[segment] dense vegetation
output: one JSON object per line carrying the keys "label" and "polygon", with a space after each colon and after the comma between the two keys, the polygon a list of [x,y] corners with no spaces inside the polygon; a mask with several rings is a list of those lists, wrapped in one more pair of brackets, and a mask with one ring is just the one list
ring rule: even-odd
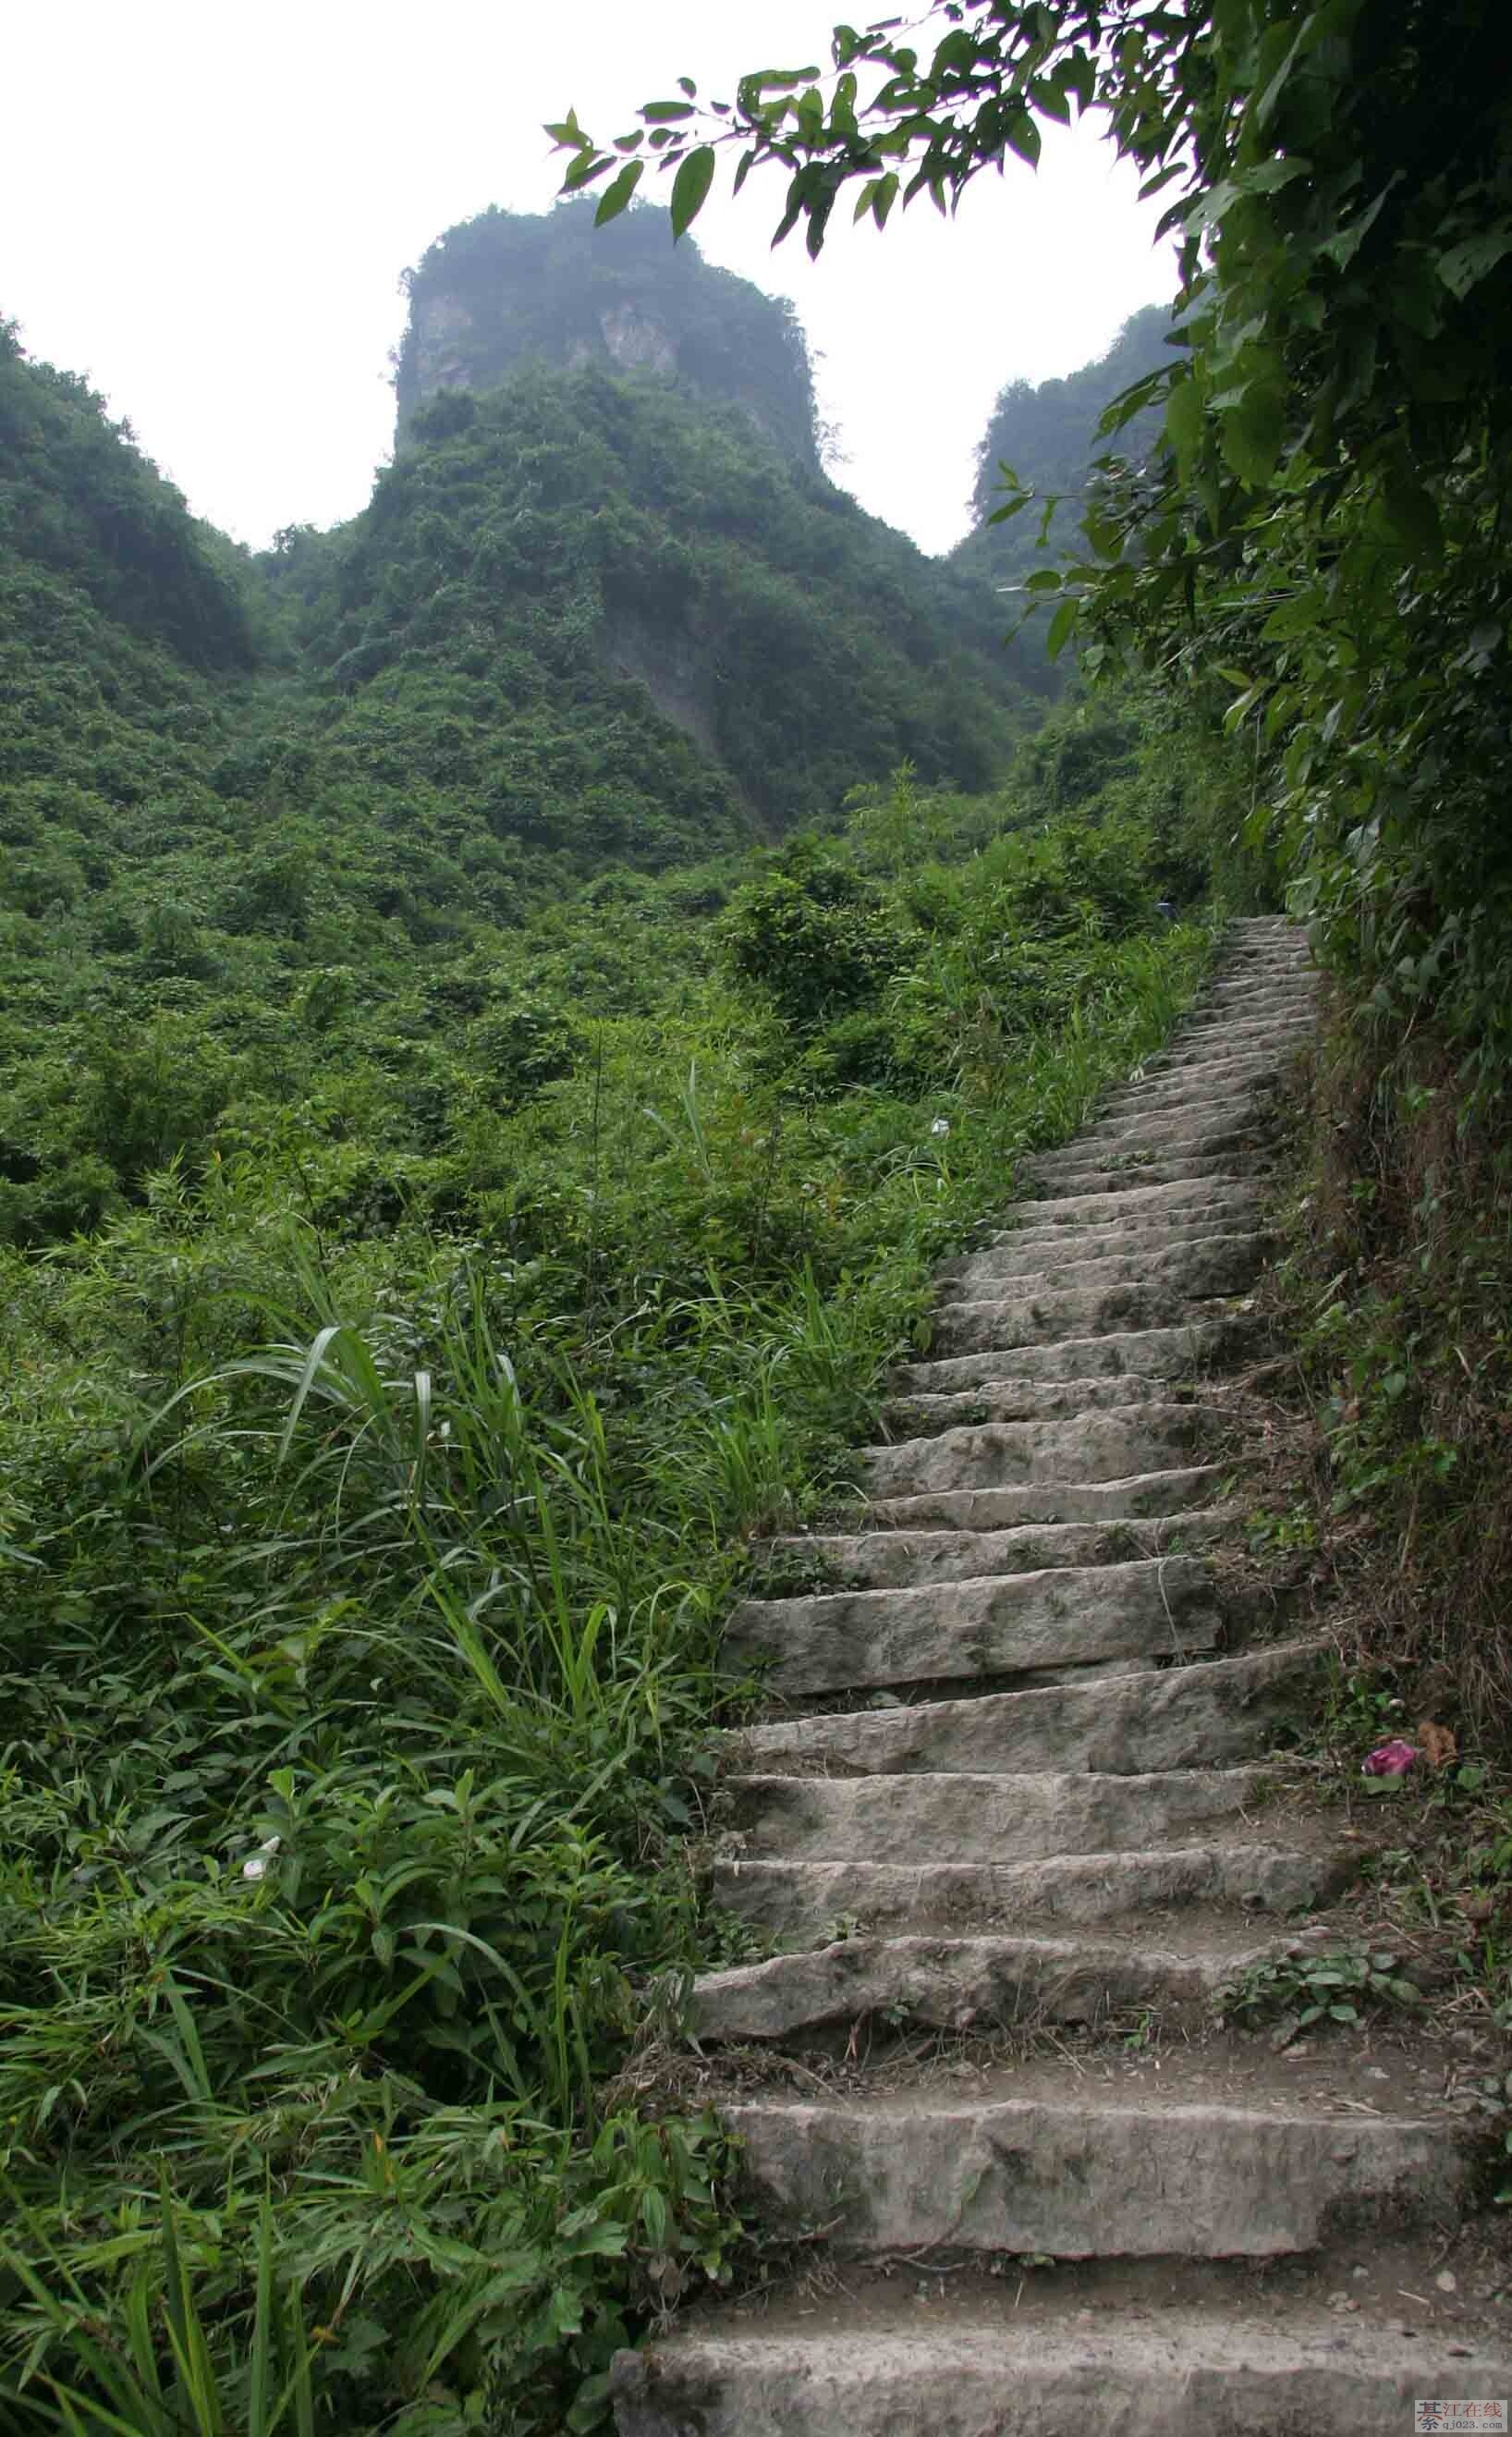
{"label": "dense vegetation", "polygon": [[534,361],[488,394],[446,391],[419,411],[364,517],[250,563],[200,527],[82,386],[25,361],[11,333],[0,353],[7,431],[0,823],[5,1080],[0,1090],[0,2419],[17,2430],[537,2432],[601,2428],[608,2354],[672,2293],[727,2274],[736,2239],[716,2127],[636,2110],[634,2044],[674,2025],[685,1973],[726,1937],[697,1902],[713,1727],[742,1693],[720,1675],[718,1623],[759,1534],[840,1500],[887,1361],[926,1328],[927,1265],[1011,1190],[1016,1160],[1073,1130],[1104,1079],[1155,1043],[1205,966],[1210,864],[1238,814],[1225,756],[1146,691],[1064,708],[1030,735],[1027,698],[995,659],[996,601],[865,517],[805,462],[685,383]]}
{"label": "dense vegetation", "polygon": [[1178,244],[1173,359],[1128,393],[1110,421],[1113,447],[1141,410],[1159,406],[1165,447],[1094,497],[1081,521],[1081,559],[1028,579],[1054,602],[1050,648],[1079,636],[1088,675],[1137,660],[1189,702],[1222,709],[1253,764],[1252,842],[1269,842],[1340,988],[1317,1148],[1319,1361],[1334,1497],[1389,1549],[1375,1586],[1393,1612],[1398,1664],[1435,1663],[1469,1727],[1504,1739],[1512,1706],[1504,1582],[1512,1552],[1512,1359],[1504,1318],[1512,1271],[1512,849],[1504,804],[1512,779],[1512,583],[1504,504],[1512,473],[1512,49],[1478,7],[1415,0],[1197,0],[1180,10],[1127,0],[941,0],[916,24],[835,28],[832,76],[756,69],[711,114],[689,80],[604,149],[568,121],[556,127],[574,191],[605,180],[603,210],[617,207],[631,165],[652,155],[671,174],[673,220],[690,221],[711,188],[721,144],[791,173],[780,235],[802,223],[814,252],[843,194],[883,225],[895,203],[929,195],[943,209],[983,168],[1039,157],[1041,127],[1095,110]]}
{"label": "dense vegetation", "polygon": [[568,1057],[560,1024],[507,978],[500,942],[530,911],[607,866],[655,872],[837,814],[846,788],[910,759],[922,779],[983,789],[1005,765],[1033,699],[1000,663],[995,596],[934,564],[754,430],[739,408],[704,405],[659,380],[531,367],[488,397],[438,396],[360,518],[330,536],[294,529],[255,566],[200,527],[80,384],[25,361],[13,332],[0,341],[0,413],[7,435],[0,644],[10,718],[0,734],[0,927],[7,988],[0,1026],[0,1239],[42,1242],[117,1210],[173,1154],[202,1165],[216,1125],[233,1116],[246,1147],[283,1141],[291,1107],[355,1142],[378,1122],[391,1154],[426,1160],[477,1110],[507,1111]]}

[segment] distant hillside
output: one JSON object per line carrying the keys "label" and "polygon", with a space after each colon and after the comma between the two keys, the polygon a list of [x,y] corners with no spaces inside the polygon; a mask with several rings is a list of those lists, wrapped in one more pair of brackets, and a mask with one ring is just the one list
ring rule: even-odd
{"label": "distant hillside", "polygon": [[1136,462],[1156,443],[1161,419],[1157,409],[1141,413],[1113,438],[1098,434],[1098,421],[1111,399],[1171,359],[1169,307],[1150,306],[1129,319],[1107,353],[1067,377],[1034,384],[1018,379],[1001,390],[978,451],[972,504],[975,528],[951,554],[954,565],[997,584],[1013,583],[1048,559],[1036,547],[1040,517],[1031,509],[996,527],[985,521],[1004,497],[1000,468],[1004,464],[1038,495],[1071,494],[1051,520],[1050,554],[1069,545],[1093,461],[1109,451]]}
{"label": "distant hillside", "polygon": [[422,407],[443,391],[490,392],[530,363],[649,373],[711,400],[738,406],[756,430],[800,467],[818,471],[813,390],[807,342],[791,306],[704,262],[690,236],[672,246],[667,212],[644,205],[596,232],[591,197],[533,217],[492,209],[440,237],[406,278],[410,311],[396,362],[397,441],[403,446]]}

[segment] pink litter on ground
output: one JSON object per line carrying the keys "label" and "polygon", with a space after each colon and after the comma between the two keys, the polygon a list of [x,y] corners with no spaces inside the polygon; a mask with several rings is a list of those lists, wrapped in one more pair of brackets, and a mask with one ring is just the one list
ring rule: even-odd
{"label": "pink litter on ground", "polygon": [[1389,1741],[1372,1750],[1363,1762],[1362,1773],[1373,1777],[1399,1777],[1412,1767],[1420,1755],[1417,1748],[1400,1737]]}

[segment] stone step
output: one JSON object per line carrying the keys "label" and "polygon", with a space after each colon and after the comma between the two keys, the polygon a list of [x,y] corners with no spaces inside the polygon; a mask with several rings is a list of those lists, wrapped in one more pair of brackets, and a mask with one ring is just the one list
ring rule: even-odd
{"label": "stone step", "polygon": [[1149,1056],[1141,1069],[1147,1077],[1159,1077],[1200,1066],[1211,1059],[1267,1050],[1280,1064],[1290,1062],[1315,1034],[1315,1018],[1310,1008],[1286,1018],[1267,1018],[1245,1022],[1233,1020],[1196,1021],[1174,1035],[1165,1048]]}
{"label": "stone step", "polygon": [[1003,1378],[1017,1387],[1032,1381],[1064,1381],[1120,1376],[1183,1378],[1193,1371],[1214,1369],[1242,1360],[1264,1345],[1264,1323],[1252,1314],[1225,1314],[1214,1320],[1184,1321],[1156,1329],[1118,1330],[1048,1344],[931,1359],[897,1367],[893,1381],[901,1394],[951,1394]]}
{"label": "stone step", "polygon": [[1245,1176],[1210,1178],[1200,1176],[1165,1182],[1128,1181],[1094,1194],[1025,1197],[1010,1204],[1003,1237],[1032,1229],[1061,1229],[1087,1224],[1099,1227],[1160,1220],[1176,1216],[1190,1219],[1206,1209],[1258,1203],[1261,1192],[1254,1177]]}
{"label": "stone step", "polygon": [[[1210,1416],[1193,1403],[1146,1402],[1027,1422],[985,1423],[860,1450],[860,1458],[869,1488],[878,1497],[909,1496],[940,1489],[999,1487],[1017,1482],[1109,1481],[1187,1460],[1211,1429]],[[1000,1306],[965,1306],[969,1311]]]}
{"label": "stone step", "polygon": [[[1083,1133],[1065,1150],[1045,1151],[1032,1162],[1035,1188],[1066,1184],[1069,1192],[1076,1192],[1080,1175],[1116,1175],[1123,1184],[1134,1184],[1154,1169],[1181,1169],[1184,1175],[1212,1175],[1216,1168],[1254,1175],[1266,1158],[1266,1133],[1252,1123],[1204,1132],[1194,1127],[1163,1141],[1099,1141],[1093,1133]],[[1198,1160],[1206,1160],[1206,1167],[1194,1167]]]}
{"label": "stone step", "polygon": [[1077,1415],[1115,1407],[1173,1401],[1171,1380],[1124,1375],[1120,1377],[1041,1381],[999,1380],[971,1390],[892,1400],[881,1408],[882,1424],[896,1437],[924,1437],[938,1431],[989,1422],[1004,1423]]}
{"label": "stone step", "polygon": [[1216,1646],[1222,1624],[1220,1603],[1207,1564],[1197,1557],[1171,1556],[1096,1568],[1069,1568],[898,1589],[846,1591],[739,1604],[726,1622],[722,1662],[739,1674],[767,1663],[766,1689],[787,1698],[849,1688],[965,1679],[1124,1657],[1181,1656]]}
{"label": "stone step", "polygon": [[1045,1261],[1101,1256],[1100,1248],[1114,1251],[1173,1243],[1216,1233],[1260,1233],[1264,1201],[1260,1185],[1251,1183],[1216,1191],[1198,1202],[1172,1205],[1156,1201],[1119,1209],[1104,1198],[1072,1222],[1043,1219],[996,1231],[977,1254],[964,1254],[942,1266],[939,1275],[947,1282],[959,1266],[998,1251],[1028,1268]]}
{"label": "stone step", "polygon": [[772,1775],[735,1777],[726,1783],[733,1830],[742,1858],[885,1863],[1020,1863],[1079,1853],[1142,1850],[1187,1841],[1205,1824],[1242,1817],[1262,1801],[1270,1781],[1263,1768],[1239,1766],[1136,1775],[1038,1772],[984,1776],[962,1772],[831,1779]]}
{"label": "stone step", "polygon": [[1070,1200],[1102,1193],[1114,1194],[1147,1186],[1186,1183],[1210,1183],[1225,1188],[1238,1182],[1254,1180],[1267,1171],[1268,1158],[1258,1144],[1225,1150],[1194,1150],[1134,1157],[1115,1162],[1104,1157],[1069,1163],[1051,1172],[1026,1164],[1026,1181],[1034,1183],[1038,1198]]}
{"label": "stone step", "polygon": [[1233,1210],[1206,1208],[1188,1218],[1156,1216],[1139,1222],[1103,1227],[1092,1225],[1072,1229],[1043,1229],[1000,1235],[978,1251],[943,1263],[935,1274],[942,1287],[956,1287],[975,1279],[1021,1279],[1027,1284],[1045,1281],[1054,1269],[1079,1270],[1087,1263],[1121,1257],[1164,1260],[1184,1248],[1200,1247],[1218,1238],[1240,1239],[1263,1247],[1269,1242],[1251,1203],[1240,1203]]}
{"label": "stone step", "polygon": [[1378,2437],[1413,2428],[1416,2400],[1427,2396],[1504,2396],[1510,2380],[1503,2351],[1436,2329],[1416,2339],[1395,2325],[1341,2318],[1314,2303],[1277,2320],[1245,2294],[1227,2307],[1175,2303],[1166,2290],[1132,2315],[1119,2294],[1101,2309],[979,2304],[973,2314],[922,2307],[915,2284],[893,2282],[885,2302],[854,2325],[847,2311],[808,2301],[804,2315],[688,2326],[614,2360],[613,2390],[617,2437]]}
{"label": "stone step", "polygon": [[768,1544],[764,1553],[770,1572],[757,1575],[757,1595],[768,1598],[810,1590],[919,1588],[934,1584],[1052,1569],[1096,1567],[1163,1555],[1198,1552],[1231,1536],[1247,1510],[1238,1501],[1156,1517],[1086,1523],[1027,1525],[1002,1531],[875,1529],[851,1534],[784,1536]]}
{"label": "stone step", "polygon": [[1225,1148],[1252,1143],[1260,1146],[1268,1139],[1274,1124],[1274,1104],[1279,1093],[1279,1085],[1263,1091],[1207,1096],[1199,1106],[1187,1101],[1167,1107],[1107,1110],[1081,1131],[1074,1144],[1049,1157],[1061,1158],[1072,1150],[1105,1150],[1112,1156],[1158,1147],[1162,1152]]}
{"label": "stone step", "polygon": [[1061,2098],[929,2103],[917,2097],[817,2103],[756,2099],[722,2110],[725,2124],[744,2145],[742,2183],[769,2229],[801,2235],[823,2229],[832,2250],[865,2254],[937,2250],[1081,2257],[1265,2258],[1313,2251],[1337,2230],[1442,2223],[1469,2194],[1472,2143],[1442,2118],[1374,2115],[1159,2099],[1131,2105],[1085,2089]]}
{"label": "stone step", "polygon": [[800,2036],[878,2014],[894,2025],[991,2035],[1030,2025],[1094,2024],[1135,2011],[1156,2016],[1164,2027],[1199,2023],[1238,1972],[1287,1952],[1292,1942],[1283,1932],[1258,1942],[1253,1924],[1241,1921],[1228,1940],[1214,1940],[1210,1930],[1198,1953],[1110,1937],[1011,1936],[856,1937],[707,1974],[695,1983],[687,2028],[700,2043],[744,2042]]}
{"label": "stone step", "polygon": [[958,1302],[938,1306],[933,1316],[933,1346],[944,1356],[1053,1345],[1069,1341],[1187,1324],[1203,1317],[1222,1317],[1193,1306],[1192,1299],[1167,1285],[1133,1282],[1107,1288],[1052,1289],[1030,1299]]}
{"label": "stone step", "polygon": [[1173,1773],[1249,1758],[1271,1747],[1275,1732],[1331,1645],[1314,1639],[1269,1647],[1213,1661],[1150,1669],[1086,1686],[1077,1684],[773,1722],[746,1729],[730,1740],[735,1766],[770,1775],[792,1771],[841,1778],[858,1774],[1031,1774],[1039,1771],[1108,1775]]}
{"label": "stone step", "polygon": [[937,1491],[875,1500],[867,1510],[873,1522],[880,1528],[934,1528],[990,1533],[1038,1523],[1051,1524],[1169,1517],[1218,1495],[1225,1475],[1221,1465],[1209,1464],[1182,1466],[1114,1481],[1029,1484],[1008,1488]]}
{"label": "stone step", "polygon": [[1275,1055],[1262,1044],[1244,1052],[1216,1052],[1201,1063],[1172,1074],[1156,1072],[1152,1065],[1139,1069],[1112,1090],[1105,1105],[1133,1111],[1193,1105],[1211,1106],[1218,1098],[1242,1105],[1251,1095],[1276,1089],[1285,1080]]}
{"label": "stone step", "polygon": [[947,1309],[955,1302],[983,1299],[974,1291],[984,1285],[999,1288],[1000,1300],[1023,1299],[1049,1292],[1143,1283],[1168,1285],[1193,1298],[1209,1299],[1241,1293],[1251,1286],[1266,1261],[1266,1239],[1255,1233],[1223,1232],[1190,1236],[1175,1244],[1134,1242],[1134,1248],[1092,1257],[1086,1254],[1063,1262],[1044,1261],[1036,1271],[1005,1270],[999,1255],[992,1251],[965,1265],[949,1281],[952,1291]]}
{"label": "stone step", "polygon": [[1288,1918],[1332,1900],[1358,1877],[1359,1850],[1342,1841],[1315,1849],[1261,1843],[1247,1835],[1243,1841],[1203,1840],[1175,1846],[994,1864],[772,1860],[721,1856],[713,1867],[713,1898],[717,1904],[773,1939],[794,1941],[830,1937],[839,1922],[853,1922],[874,1932],[956,1930],[1002,1923],[1084,1923],[1119,1918],[1129,1921],[1191,1905],[1243,1905],[1255,1912]]}

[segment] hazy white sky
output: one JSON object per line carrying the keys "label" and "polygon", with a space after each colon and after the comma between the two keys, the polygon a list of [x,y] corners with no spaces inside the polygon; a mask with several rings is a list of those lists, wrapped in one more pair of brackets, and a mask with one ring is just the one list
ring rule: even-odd
{"label": "hazy white sky", "polygon": [[[723,98],[743,69],[826,62],[832,0],[583,0],[547,9],[537,0],[15,0],[0,12],[0,77],[8,102],[0,170],[0,313],[19,319],[30,351],[90,377],[197,511],[254,546],[289,522],[331,523],[360,509],[392,440],[388,356],[403,326],[398,276],[443,229],[489,205],[547,209],[562,169],[539,126],[571,106],[600,139],[627,130],[637,103],[669,92],[679,72]],[[836,223],[817,267],[795,237],[771,253],[782,182],[752,180],[739,203],[711,199],[696,233],[708,258],[793,300],[818,354],[822,411],[839,424],[849,461],[838,473],[870,509],[941,550],[964,531],[973,449],[1002,383],[1066,372],[1104,349],[1130,312],[1173,290],[1169,256],[1151,243],[1156,215],[1089,127],[1047,143],[1041,168],[982,178],[949,226],[923,201],[880,237]]]}

